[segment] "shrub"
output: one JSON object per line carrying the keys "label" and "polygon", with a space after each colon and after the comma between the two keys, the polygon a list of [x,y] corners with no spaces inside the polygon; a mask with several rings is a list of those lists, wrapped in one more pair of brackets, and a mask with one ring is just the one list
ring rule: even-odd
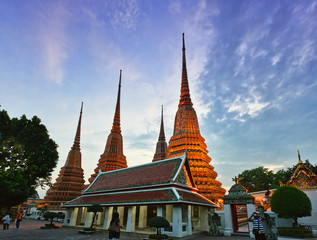
{"label": "shrub", "polygon": [[278,232],[280,236],[300,237],[303,238],[313,238],[313,234],[311,230],[306,228],[296,228],[282,227],[278,227]]}
{"label": "shrub", "polygon": [[94,204],[88,208],[87,211],[89,212],[93,212],[94,214],[90,228],[92,228],[94,223],[97,212],[103,212],[103,209],[101,205],[97,204]]}
{"label": "shrub", "polygon": [[49,223],[52,224],[53,220],[53,219],[58,217],[58,213],[54,212],[53,212],[48,211],[44,213],[44,218],[47,219],[45,220],[50,219],[51,222]]}
{"label": "shrub", "polygon": [[297,220],[298,217],[311,216],[311,211],[312,209],[311,202],[307,195],[302,191],[295,187],[289,186],[282,186],[277,189],[273,194],[270,202],[272,211],[276,212],[280,218],[293,218],[295,222],[293,223],[297,226],[298,225]]}
{"label": "shrub", "polygon": [[148,226],[152,227],[156,227],[157,231],[157,235],[161,235],[161,228],[169,228],[170,226],[169,222],[163,217],[159,216],[157,216],[153,218],[149,221]]}

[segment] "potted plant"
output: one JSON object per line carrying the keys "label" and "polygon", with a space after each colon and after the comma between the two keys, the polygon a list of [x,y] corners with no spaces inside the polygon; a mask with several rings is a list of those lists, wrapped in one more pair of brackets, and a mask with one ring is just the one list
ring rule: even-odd
{"label": "potted plant", "polygon": [[167,239],[168,237],[168,235],[164,234],[162,234],[162,228],[169,228],[170,226],[169,222],[163,217],[159,216],[156,216],[149,221],[148,226],[157,228],[156,229],[156,234],[149,235],[149,238],[152,239]]}
{"label": "potted plant", "polygon": [[45,224],[45,227],[41,227],[42,229],[59,228],[59,227],[54,224],[53,223],[53,219],[58,217],[58,213],[54,212],[47,211],[45,212],[43,217],[46,219],[49,219],[50,221],[50,223],[49,224]]}
{"label": "potted plant", "polygon": [[96,216],[98,212],[103,212],[103,209],[101,205],[97,204],[94,204],[87,209],[88,212],[92,212],[94,213],[91,225],[89,228],[85,228],[82,230],[77,231],[80,233],[93,233],[97,231],[95,230],[97,229],[93,228],[93,225],[95,221]]}

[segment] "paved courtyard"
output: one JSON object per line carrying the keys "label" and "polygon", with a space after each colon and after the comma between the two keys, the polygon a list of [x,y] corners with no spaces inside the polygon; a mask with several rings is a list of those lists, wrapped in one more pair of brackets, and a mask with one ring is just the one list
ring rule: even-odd
{"label": "paved courtyard", "polygon": [[[108,239],[108,234],[104,231],[91,235],[83,235],[78,233],[79,228],[70,228],[48,229],[40,229],[41,226],[44,226],[45,223],[49,223],[48,221],[26,220],[24,219],[21,223],[20,229],[16,229],[14,223],[11,222],[9,230],[3,230],[1,225],[0,234],[0,239],[3,240],[45,240],[78,240],[83,239],[88,240],[92,239],[97,240],[103,240]],[[226,237],[200,236],[194,236],[185,239],[198,240],[249,240],[252,239],[248,237],[238,236]],[[122,233],[120,240],[143,240],[143,237],[139,236],[130,236],[126,233]],[[284,240],[292,240],[289,238],[278,238]],[[61,226],[61,223],[56,223],[56,225]]]}
{"label": "paved courtyard", "polygon": [[[90,239],[99,240],[103,240],[108,239],[108,234],[104,231],[90,235],[83,235],[78,233],[79,228],[71,228],[47,229],[41,229],[39,228],[49,221],[25,220],[24,218],[19,229],[16,229],[14,223],[11,223],[9,230],[3,230],[1,225],[0,236],[0,240],[24,240],[28,239],[33,240],[39,240],[43,239],[48,240],[64,240],[76,240],[83,239],[87,240]],[[226,237],[197,236],[189,239],[205,240],[209,239],[215,240],[219,239],[223,240],[227,239],[246,240],[252,239],[247,237]],[[143,240],[143,237],[139,236],[129,236],[122,232],[120,239],[125,240]],[[61,223],[56,223],[56,225],[61,226]]]}

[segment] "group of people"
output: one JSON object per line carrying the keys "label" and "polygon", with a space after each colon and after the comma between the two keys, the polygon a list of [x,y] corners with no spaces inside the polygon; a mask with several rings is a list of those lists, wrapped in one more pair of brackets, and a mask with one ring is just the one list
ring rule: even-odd
{"label": "group of people", "polygon": [[[3,224],[3,228],[4,230],[8,230],[10,225],[11,220],[11,216],[10,213],[6,213],[6,214],[2,219]],[[22,220],[22,212],[20,211],[17,212],[16,224],[16,228],[18,229],[20,225],[20,223]]]}

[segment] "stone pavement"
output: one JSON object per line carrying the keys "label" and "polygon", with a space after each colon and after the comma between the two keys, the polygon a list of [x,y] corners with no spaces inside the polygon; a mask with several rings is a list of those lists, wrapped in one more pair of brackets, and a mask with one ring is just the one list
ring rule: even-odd
{"label": "stone pavement", "polygon": [[[40,229],[41,226],[44,226],[45,223],[49,223],[49,221],[28,220],[24,219],[22,220],[19,230],[15,228],[15,223],[11,223],[9,230],[3,230],[1,225],[0,234],[0,240],[65,240],[79,240],[83,239],[88,240],[92,239],[97,240],[104,240],[108,239],[108,234],[104,231],[90,235],[83,235],[78,233],[79,228],[75,228],[71,227],[55,229]],[[252,239],[248,237],[238,236],[226,237],[200,236],[194,236],[185,239],[196,240],[249,240]],[[139,236],[130,236],[126,233],[122,233],[120,239],[121,240],[143,240],[143,237]],[[61,223],[55,223],[56,225],[61,226]],[[280,238],[285,240],[288,238]]]}

